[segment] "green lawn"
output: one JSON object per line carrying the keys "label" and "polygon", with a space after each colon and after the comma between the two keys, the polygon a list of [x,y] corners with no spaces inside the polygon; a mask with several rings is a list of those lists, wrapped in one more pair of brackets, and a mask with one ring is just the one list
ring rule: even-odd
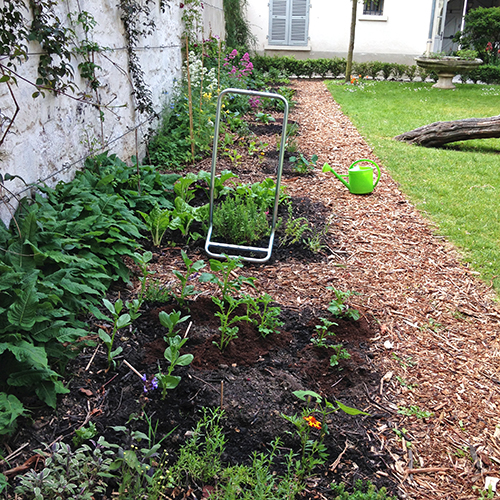
{"label": "green lawn", "polygon": [[376,82],[368,81],[357,86],[326,82],[333,96],[371,146],[384,165],[418,209],[425,213],[438,226],[440,231],[461,250],[465,261],[470,262],[488,284],[492,280],[496,292],[500,291],[500,139],[488,139],[458,142],[439,149],[413,146],[393,140],[396,135],[433,122],[475,117],[493,116],[500,114],[500,86],[461,84],[453,91],[432,88],[432,83]]}

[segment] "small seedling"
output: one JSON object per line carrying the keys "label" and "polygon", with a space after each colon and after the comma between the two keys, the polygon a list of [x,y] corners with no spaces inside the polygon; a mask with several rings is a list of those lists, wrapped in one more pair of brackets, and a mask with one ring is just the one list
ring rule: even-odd
{"label": "small seedling", "polygon": [[421,410],[418,406],[414,405],[413,405],[409,407],[410,408],[401,406],[398,411],[398,415],[399,414],[406,416],[414,416],[418,418],[424,419],[432,417],[435,413],[424,410]]}
{"label": "small seedling", "polygon": [[175,335],[174,329],[178,324],[183,322],[189,319],[189,315],[181,317],[181,312],[175,310],[168,314],[164,311],[159,312],[159,319],[161,324],[168,329],[167,337],[171,337]]}
{"label": "small seedling", "polygon": [[355,321],[360,318],[360,314],[358,310],[349,307],[345,302],[348,298],[354,295],[360,295],[356,292],[352,291],[345,291],[338,290],[331,286],[326,288],[333,291],[336,298],[331,301],[327,310],[335,317],[350,319]]}

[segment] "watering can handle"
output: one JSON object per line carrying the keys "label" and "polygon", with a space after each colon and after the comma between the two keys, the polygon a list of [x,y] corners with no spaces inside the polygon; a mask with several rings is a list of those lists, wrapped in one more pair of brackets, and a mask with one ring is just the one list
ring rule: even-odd
{"label": "watering can handle", "polygon": [[373,186],[373,188],[375,188],[379,181],[381,176],[381,172],[379,167],[377,163],[369,159],[361,159],[356,161],[351,165],[350,169],[351,168],[358,163],[363,162],[367,162],[372,164],[375,165],[376,168],[378,172],[377,178]]}

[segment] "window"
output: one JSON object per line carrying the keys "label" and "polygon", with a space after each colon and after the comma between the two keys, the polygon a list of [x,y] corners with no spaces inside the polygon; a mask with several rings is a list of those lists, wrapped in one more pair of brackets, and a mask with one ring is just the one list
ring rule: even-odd
{"label": "window", "polygon": [[375,15],[382,16],[383,12],[384,0],[366,0],[363,5],[363,15]]}
{"label": "window", "polygon": [[279,45],[304,46],[308,44],[309,0],[270,0],[270,15],[269,40],[269,45]]}

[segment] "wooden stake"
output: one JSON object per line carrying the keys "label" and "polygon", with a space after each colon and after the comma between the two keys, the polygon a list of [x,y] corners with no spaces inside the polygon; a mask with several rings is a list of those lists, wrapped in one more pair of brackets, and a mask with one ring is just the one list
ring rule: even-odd
{"label": "wooden stake", "polygon": [[224,382],[222,379],[221,383],[221,387],[220,394],[221,394],[220,399],[220,408],[223,409],[223,398]]}
{"label": "wooden stake", "polygon": [[191,83],[189,65],[189,52],[188,39],[186,36],[185,40],[186,46],[186,59],[187,69],[188,91],[189,114],[190,124],[190,135],[191,143],[192,161],[194,166],[195,155],[194,146],[194,128],[193,119],[192,98]]}

